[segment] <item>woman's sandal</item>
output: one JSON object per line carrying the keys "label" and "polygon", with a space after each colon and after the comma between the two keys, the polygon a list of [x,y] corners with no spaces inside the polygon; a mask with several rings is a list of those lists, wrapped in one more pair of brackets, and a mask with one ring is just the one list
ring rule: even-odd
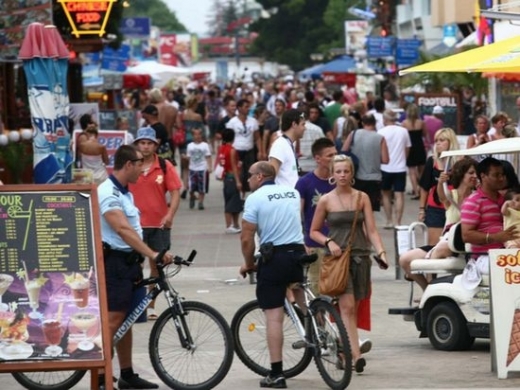
{"label": "woman's sandal", "polygon": [[409,277],[408,274],[405,274],[404,277],[405,280],[410,282],[414,282],[414,280]]}

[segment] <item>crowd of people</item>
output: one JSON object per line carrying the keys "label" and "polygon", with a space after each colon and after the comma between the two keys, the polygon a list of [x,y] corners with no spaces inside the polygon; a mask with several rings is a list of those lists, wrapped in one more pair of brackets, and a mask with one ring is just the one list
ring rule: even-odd
{"label": "crowd of people", "polygon": [[[95,176],[100,185],[103,236],[115,256],[122,251],[134,250],[149,258],[170,245],[170,232],[175,214],[185,198],[190,209],[204,210],[204,197],[208,190],[209,173],[218,171],[222,185],[225,234],[241,234],[240,239],[245,263],[239,270],[244,275],[257,270],[256,294],[267,320],[267,343],[271,360],[271,373],[260,382],[261,387],[286,388],[282,362],[283,304],[286,296],[298,302],[299,290],[286,291],[289,284],[302,281],[303,273],[296,260],[304,253],[318,253],[318,260],[311,268],[308,279],[316,293],[320,262],[325,254],[340,255],[351,242],[350,265],[347,288],[338,298],[340,313],[351,342],[353,367],[338,367],[363,372],[367,363],[362,355],[370,350],[371,343],[360,339],[358,332],[358,311],[363,301],[370,299],[372,254],[377,255],[384,270],[388,265],[386,252],[375,222],[374,213],[383,209],[386,222],[383,229],[392,229],[402,221],[408,178],[410,182],[409,200],[418,202],[418,219],[428,226],[428,245],[401,255],[400,263],[409,279],[416,281],[424,290],[429,282],[423,276],[411,273],[410,264],[414,259],[445,257],[451,254],[446,242],[449,230],[460,220],[464,240],[482,255],[474,260],[477,271],[484,273],[487,249],[515,245],[520,237],[514,227],[520,207],[518,181],[509,163],[485,156],[460,159],[447,172],[440,156],[443,151],[459,149],[456,131],[443,126],[443,107],[435,107],[431,115],[421,117],[415,104],[408,104],[402,116],[390,100],[370,94],[363,100],[355,100],[345,91],[337,90],[330,96],[318,85],[316,89],[304,91],[270,82],[262,89],[251,90],[239,85],[233,90],[221,90],[216,87],[194,89],[189,96],[179,98],[179,93],[166,93],[156,90],[138,97],[143,123],[131,145],[117,151],[114,174],[107,178],[97,172]],[[480,114],[475,120],[476,134],[469,136],[467,147],[474,147],[491,140],[519,135],[505,114],[500,112],[490,120]],[[85,129],[76,147],[83,166],[106,164],[105,151],[96,142],[96,128],[85,118]],[[140,215],[139,239],[128,233],[113,241],[113,234],[132,225],[135,216],[123,199],[129,192]],[[270,260],[256,264],[254,255],[263,244],[274,247]],[[127,348],[122,355],[122,366],[131,368],[121,376],[131,381],[142,380],[132,372]],[[121,303],[115,301],[108,306],[116,324],[120,319]],[[121,211],[126,215],[127,224],[116,220]],[[153,307],[147,312],[150,319],[157,318]]]}

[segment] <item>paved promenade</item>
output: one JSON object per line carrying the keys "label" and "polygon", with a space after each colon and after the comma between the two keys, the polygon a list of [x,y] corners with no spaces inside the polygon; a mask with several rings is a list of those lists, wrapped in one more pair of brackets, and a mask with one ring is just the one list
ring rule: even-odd
{"label": "paved promenade", "polygon": [[[407,305],[410,288],[409,283],[395,278],[395,268],[393,262],[387,272],[373,266],[372,331],[362,333],[362,337],[371,337],[374,349],[366,355],[367,365],[363,375],[354,374],[349,389],[422,389],[426,388],[443,389],[455,388],[459,389],[520,388],[520,374],[506,380],[499,380],[491,370],[490,344],[488,340],[478,340],[470,351],[449,353],[434,350],[427,339],[419,339],[413,323],[403,321],[402,316],[391,316],[387,314],[390,307],[403,307]],[[193,247],[199,252],[191,268],[184,268],[175,279],[175,286],[186,299],[203,301],[217,308],[229,322],[237,308],[254,297],[254,287],[237,274],[242,260],[238,235],[224,235],[223,202],[220,183],[212,181],[210,192],[206,200],[206,211],[188,210],[188,201],[183,201],[175,220],[172,240],[174,253],[186,256]],[[160,385],[160,389],[168,389],[155,375],[148,359],[148,337],[152,322],[134,325],[134,349],[135,371],[145,378],[153,380]],[[259,377],[244,366],[235,355],[231,370],[217,389],[258,389]],[[327,388],[312,362],[307,370],[296,378],[288,380],[288,388],[306,390]],[[390,260],[394,259],[394,242],[393,231],[380,229]],[[414,221],[418,208],[418,202],[409,200],[407,195],[404,223],[408,224]],[[9,374],[1,374],[2,390],[21,389]],[[76,389],[85,390],[89,388],[88,374]],[[378,226],[384,226],[384,218],[378,213],[377,218]],[[160,310],[164,308],[165,302],[161,297],[157,303]],[[117,376],[119,371],[115,362]]]}

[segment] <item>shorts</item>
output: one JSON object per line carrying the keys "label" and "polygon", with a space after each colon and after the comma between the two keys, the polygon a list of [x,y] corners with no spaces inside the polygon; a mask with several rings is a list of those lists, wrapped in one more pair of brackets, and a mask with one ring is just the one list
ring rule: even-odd
{"label": "shorts", "polygon": [[189,173],[189,191],[192,192],[199,192],[197,193],[202,194],[206,193],[206,171],[194,171],[190,170]]}
{"label": "shorts", "polygon": [[366,298],[370,296],[371,276],[371,258],[368,256],[352,256],[350,261],[349,276],[346,292],[348,294],[353,294],[355,301],[358,301]]}
{"label": "shorts", "polygon": [[303,281],[303,268],[298,261],[305,253],[304,249],[293,251],[275,251],[271,260],[266,264],[260,261],[258,265],[256,295],[260,308],[264,310],[283,307],[286,295],[286,290],[289,284]]}
{"label": "shorts", "polygon": [[406,187],[406,172],[402,172],[392,173],[382,171],[382,176],[381,189],[384,191],[388,191],[392,190],[395,192],[404,192]]}
{"label": "shorts", "polygon": [[427,227],[432,228],[443,228],[445,225],[446,217],[446,213],[445,209],[441,208],[433,207],[428,206],[425,211],[425,217],[424,222]]}
{"label": "shorts", "polygon": [[128,264],[125,256],[111,254],[104,258],[104,263],[106,283],[106,289],[109,312],[127,312],[131,308],[133,293],[136,283],[141,280],[143,276],[141,264],[136,262],[132,264]]}
{"label": "shorts", "polygon": [[223,194],[225,203],[225,213],[237,214],[243,211],[243,202],[240,193],[237,188],[235,179],[233,175],[226,174],[224,178]]}
{"label": "shorts", "polygon": [[214,138],[217,133],[219,125],[219,121],[213,121],[209,120],[208,123],[209,134],[210,138]]}
{"label": "shorts", "polygon": [[358,190],[364,192],[368,195],[371,202],[372,210],[375,211],[380,211],[381,195],[381,181],[370,181],[355,179],[355,183],[354,183],[353,187]]}
{"label": "shorts", "polygon": [[160,228],[143,228],[143,240],[149,247],[155,251],[169,250],[171,245],[171,229],[167,228],[162,229]]}

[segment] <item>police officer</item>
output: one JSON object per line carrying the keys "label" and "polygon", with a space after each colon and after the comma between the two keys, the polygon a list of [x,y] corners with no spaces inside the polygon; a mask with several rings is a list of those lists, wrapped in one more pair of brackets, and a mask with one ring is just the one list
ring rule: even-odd
{"label": "police officer", "polygon": [[[98,188],[98,194],[101,218],[101,233],[104,250],[104,260],[110,334],[112,338],[125,318],[126,314],[130,308],[135,283],[142,278],[142,268],[141,264],[143,256],[154,259],[159,255],[142,241],[142,230],[139,217],[139,212],[134,204],[132,196],[128,189],[128,184],[136,182],[143,171],[143,155],[131,145],[123,145],[116,152],[114,162],[114,172]],[[150,389],[159,388],[156,384],[146,381],[133,372],[132,363],[132,336],[131,328],[116,346],[121,373],[118,383],[120,389]],[[164,263],[170,263],[173,258],[172,254],[166,253],[162,259]],[[104,388],[104,376],[100,375],[100,389]]]}
{"label": "police officer", "polygon": [[[271,363],[271,371],[268,376],[260,381],[260,387],[282,388],[286,387],[282,364],[283,326],[284,313],[283,306],[287,288],[290,283],[301,282],[303,278],[303,270],[298,261],[305,253],[300,212],[300,196],[297,190],[287,185],[279,185],[274,182],[276,173],[274,167],[266,161],[261,161],[252,165],[248,171],[250,188],[254,192],[246,199],[243,216],[241,242],[245,264],[240,267],[242,277],[256,269],[254,259],[255,243],[254,236],[257,231],[260,239],[260,250],[262,257],[258,265],[256,294],[260,308],[264,310],[267,327],[267,341]],[[294,293],[298,302],[303,301],[301,289],[295,289]]]}

